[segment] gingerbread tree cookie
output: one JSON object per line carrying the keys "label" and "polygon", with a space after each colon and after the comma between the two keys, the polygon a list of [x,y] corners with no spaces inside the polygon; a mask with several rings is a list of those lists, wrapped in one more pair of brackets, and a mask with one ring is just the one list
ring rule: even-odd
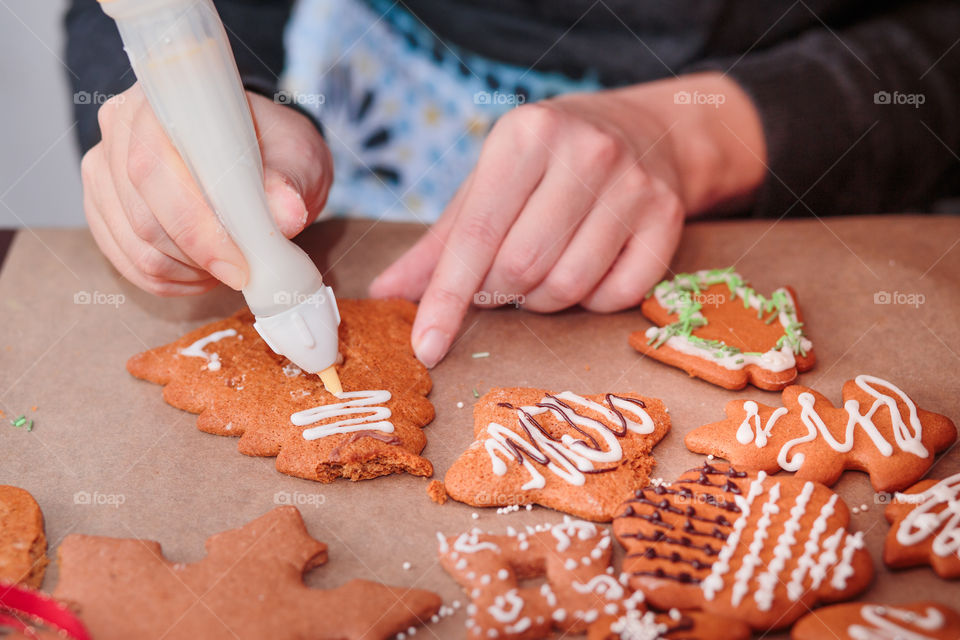
{"label": "gingerbread tree cookie", "polygon": [[253,327],[254,316],[246,310],[201,328],[172,343],[134,356],[126,365],[132,375],[164,386],[163,398],[172,405],[199,415],[196,426],[202,431],[225,436],[239,436],[238,451],[251,456],[276,456],[276,468],[283,473],[328,483],[339,477],[361,480],[401,471],[424,477],[433,474],[430,462],[419,455],[427,442],[421,428],[434,418],[434,409],[426,397],[432,384],[426,368],[415,358],[409,340],[416,306],[400,300],[341,300],[339,304],[342,319],[339,332],[342,363],[337,367],[345,392],[336,397],[327,392],[317,376],[303,372],[285,358],[272,352]]}
{"label": "gingerbread tree cookie", "polygon": [[654,462],[650,454],[654,445],[664,437],[671,424],[662,401],[628,393],[581,396],[568,391],[553,393],[538,389],[493,389],[477,401],[474,410],[475,441],[450,468],[445,477],[446,492],[455,500],[475,506],[505,506],[535,503],[595,521],[609,521],[621,502],[646,483]]}
{"label": "gingerbread tree cookie", "polygon": [[47,545],[44,529],[43,515],[38,504],[30,493],[20,488],[7,485],[0,485],[0,583],[5,582],[39,588],[43,581],[45,570],[49,561],[46,555]]}
{"label": "gingerbread tree cookie", "polygon": [[806,615],[798,621],[791,631],[791,640],[820,640],[826,638],[841,640],[955,640],[960,637],[960,614],[944,605],[934,602],[921,602],[899,605],[876,604],[859,602],[835,605],[821,608]]}
{"label": "gingerbread tree cookie", "polygon": [[94,638],[101,640],[160,639],[169,640],[266,639],[386,639],[428,619],[440,609],[441,599],[429,591],[392,587],[357,579],[331,590],[310,589],[303,584],[303,573],[326,562],[327,546],[310,537],[295,507],[280,507],[238,529],[217,534],[206,541],[208,556],[195,564],[175,564],[164,558],[159,542],[69,535],[59,547],[60,579],[53,595],[76,610]]}
{"label": "gingerbread tree cookie", "polygon": [[812,344],[805,334],[795,294],[789,287],[778,289],[768,298],[749,287],[732,268],[679,274],[656,285],[641,307],[641,312],[657,326],[630,334],[629,343],[639,352],[724,388],[739,390],[750,383],[762,389],[779,390],[792,383],[799,373],[810,369],[816,364]]}
{"label": "gingerbread tree cookie", "polygon": [[623,505],[613,524],[614,533],[627,552],[622,569],[629,575],[631,586],[646,593],[647,601],[656,607],[696,608],[712,614],[736,618],[758,631],[785,627],[818,603],[849,599],[868,587],[874,572],[860,533],[848,533],[849,513],[844,503],[827,486],[789,476],[772,477],[763,472],[745,473],[723,465],[707,465],[684,473],[674,483],[642,489]]}
{"label": "gingerbread tree cookie", "polygon": [[960,473],[939,481],[930,479],[921,481],[903,493],[896,494],[885,510],[885,516],[892,526],[887,538],[884,550],[884,561],[889,567],[900,568],[929,564],[938,576],[945,578],[960,578]]}
{"label": "gingerbread tree cookie", "polygon": [[956,426],[947,417],[921,409],[899,388],[888,381],[870,375],[860,375],[843,385],[843,408],[837,408],[820,393],[799,385],[789,387],[782,392],[783,407],[777,409],[749,400],[733,400],[726,405],[727,419],[695,429],[685,436],[685,444],[691,451],[723,457],[738,467],[775,473],[781,469],[796,472],[798,478],[813,480],[832,486],[846,469],[866,470],[876,491],[892,491],[905,488],[920,479],[933,464],[935,454],[948,448],[957,438]]}

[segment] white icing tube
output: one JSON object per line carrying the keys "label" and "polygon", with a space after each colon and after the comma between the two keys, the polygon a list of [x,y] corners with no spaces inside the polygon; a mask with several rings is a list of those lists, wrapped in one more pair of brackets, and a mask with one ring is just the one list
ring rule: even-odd
{"label": "white icing tube", "polygon": [[307,254],[283,236],[270,213],[263,185],[262,159],[247,100],[225,32],[211,0],[105,0],[101,8],[116,21],[130,62],[153,110],[227,232],[236,243],[249,265],[250,277],[242,293],[257,319],[255,326],[270,347],[305,370],[314,373],[330,368],[337,360],[339,312],[331,289],[323,284],[321,274]]}

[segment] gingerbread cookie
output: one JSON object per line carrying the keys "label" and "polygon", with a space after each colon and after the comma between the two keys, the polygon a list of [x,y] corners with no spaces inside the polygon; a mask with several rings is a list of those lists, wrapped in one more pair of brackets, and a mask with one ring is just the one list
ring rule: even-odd
{"label": "gingerbread cookie", "polygon": [[696,611],[680,611],[674,608],[668,613],[643,612],[639,609],[634,609],[620,616],[604,616],[591,625],[586,640],[750,640],[751,630],[749,626],[739,621]]}
{"label": "gingerbread cookie", "polygon": [[474,408],[475,440],[447,472],[444,482],[447,494],[455,500],[475,506],[505,506],[535,503],[595,521],[609,521],[621,502],[646,483],[654,462],[650,454],[652,447],[664,437],[671,424],[662,401],[628,393],[580,396],[571,392],[552,393],[538,389],[493,389],[478,400]]}
{"label": "gingerbread cookie", "polygon": [[867,375],[860,375],[843,385],[843,408],[835,408],[827,398],[814,390],[799,385],[789,387],[782,392],[783,407],[777,409],[749,400],[733,400],[726,405],[727,420],[694,429],[684,439],[690,451],[723,457],[739,468],[759,469],[773,474],[781,469],[797,473],[797,477],[833,485],[845,469],[866,470],[876,491],[892,491],[905,488],[920,479],[934,463],[934,454],[946,449],[956,440],[957,430],[950,418],[921,409],[899,388],[885,380]]}
{"label": "gingerbread cookie", "polygon": [[957,640],[960,636],[960,614],[944,605],[934,602],[918,602],[910,604],[898,605],[859,603],[847,603],[821,608],[801,618],[791,630],[791,640],[820,640],[826,638],[842,640]]}
{"label": "gingerbread cookie", "polygon": [[708,613],[736,618],[759,630],[782,628],[820,602],[833,602],[853,597],[869,585],[874,571],[860,533],[848,533],[849,512],[839,496],[821,484],[791,477],[771,477],[762,471],[755,473],[738,472],[727,465],[705,465],[682,474],[676,482],[643,489],[623,505],[613,525],[615,535],[628,552],[623,565],[633,587],[644,592],[653,607],[699,608]]}
{"label": "gingerbread cookie", "polygon": [[[509,527],[506,535],[483,534],[479,529],[453,536],[445,536],[438,532],[440,562],[443,567],[470,595],[467,626],[469,638],[529,639],[550,637],[553,631],[574,634],[583,632],[602,615],[616,616],[642,606],[643,594],[632,594],[615,575],[611,566],[612,540],[608,531],[591,523],[565,518],[562,524],[544,525],[518,532]],[[541,585],[525,586],[522,581],[543,577]]]}
{"label": "gingerbread cookie", "polygon": [[960,473],[939,481],[930,479],[921,481],[903,493],[897,493],[885,511],[885,517],[893,525],[887,536],[884,552],[884,561],[889,567],[900,568],[929,564],[938,576],[945,578],[960,578]]}
{"label": "gingerbread cookie", "polygon": [[164,558],[159,542],[75,535],[68,536],[59,548],[60,578],[53,595],[76,610],[92,636],[98,640],[160,639],[303,639],[314,638],[385,639],[427,620],[439,610],[442,600],[431,592],[406,588],[395,588],[364,580],[353,580],[332,590],[308,589],[303,583],[303,573],[327,562],[327,547],[309,536],[297,508],[281,506],[238,529],[217,534],[206,541],[207,557],[193,564],[177,564]]}
{"label": "gingerbread cookie", "polygon": [[416,306],[400,300],[343,300],[339,302],[342,321],[339,329],[340,351],[344,361],[337,367],[345,392],[336,397],[326,391],[318,376],[304,373],[285,358],[272,352],[253,327],[254,316],[246,309],[229,318],[209,324],[168,345],[135,355],[126,366],[133,375],[164,386],[164,399],[175,407],[199,414],[197,428],[216,435],[239,436],[238,451],[250,456],[276,456],[276,467],[280,472],[328,483],[339,477],[360,480],[402,471],[420,476],[432,476],[432,464],[419,455],[427,442],[421,428],[434,418],[434,408],[426,398],[432,384],[426,368],[415,358],[409,340]]}
{"label": "gingerbread cookie", "polygon": [[30,493],[20,488],[6,485],[0,485],[0,582],[19,584],[37,588],[42,584],[48,562],[43,516],[39,506]]}
{"label": "gingerbread cookie", "polygon": [[679,274],[656,285],[641,307],[641,313],[658,326],[630,334],[629,342],[636,350],[657,360],[684,370],[690,375],[729,389],[742,389],[748,382],[762,389],[779,390],[792,383],[799,373],[810,369],[816,364],[812,344],[805,334],[795,294],[789,287],[778,289],[767,298],[749,287],[732,268]]}

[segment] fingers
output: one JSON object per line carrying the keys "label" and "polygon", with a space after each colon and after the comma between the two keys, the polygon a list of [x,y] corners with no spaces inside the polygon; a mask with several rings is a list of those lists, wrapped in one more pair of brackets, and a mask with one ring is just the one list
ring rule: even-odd
{"label": "fingers", "polygon": [[133,117],[127,154],[126,169],[128,178],[168,236],[190,260],[232,288],[239,290],[246,284],[248,273],[246,261],[239,249],[226,232],[207,203],[183,162],[150,109],[139,109]]}
{"label": "fingers", "polygon": [[398,297],[410,300],[419,300],[425,291],[446,243],[451,227],[459,212],[473,176],[471,173],[461,185],[437,222],[426,230],[417,243],[380,274],[369,286],[369,296],[376,298],[385,298]]}
{"label": "fingers", "polygon": [[248,94],[260,144],[265,173],[265,186],[269,206],[280,229],[286,237],[293,237],[315,220],[324,207],[333,177],[333,163],[328,147],[312,122],[305,115],[257,94]]}
{"label": "fingers", "polygon": [[579,175],[564,163],[554,162],[507,235],[480,290],[494,295],[490,298],[493,306],[503,299],[519,299],[537,286],[547,275],[568,246],[596,199],[596,191],[600,190],[607,177],[595,171]]}
{"label": "fingers", "polygon": [[639,221],[639,225],[612,267],[597,287],[583,299],[582,304],[587,309],[598,312],[613,312],[637,305],[668,268],[670,260],[679,243],[683,227],[684,209],[678,197],[660,181],[652,180],[649,203]]}
{"label": "fingers", "polygon": [[538,145],[518,144],[508,135],[496,135],[492,133],[484,147],[473,178],[452,227],[432,277],[423,295],[412,333],[413,346],[417,357],[431,368],[443,357],[450,346],[475,292],[485,277],[508,230],[543,176],[546,169],[546,156]]}

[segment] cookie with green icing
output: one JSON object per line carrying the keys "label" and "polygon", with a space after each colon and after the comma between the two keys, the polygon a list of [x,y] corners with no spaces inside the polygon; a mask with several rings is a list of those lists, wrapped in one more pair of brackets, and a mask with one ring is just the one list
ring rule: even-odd
{"label": "cookie with green icing", "polygon": [[741,389],[749,383],[766,390],[780,390],[795,381],[799,373],[811,369],[816,362],[812,344],[806,334],[795,292],[789,287],[781,287],[767,297],[752,288],[731,268],[682,273],[655,286],[641,307],[641,312],[657,326],[632,333],[628,341],[640,353],[684,370],[690,375],[729,389]]}

